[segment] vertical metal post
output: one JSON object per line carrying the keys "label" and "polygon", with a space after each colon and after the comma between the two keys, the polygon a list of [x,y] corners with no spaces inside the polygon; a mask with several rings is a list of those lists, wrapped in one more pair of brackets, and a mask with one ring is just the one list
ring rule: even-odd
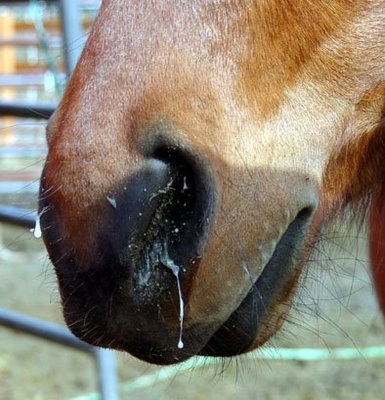
{"label": "vertical metal post", "polygon": [[79,8],[78,0],[60,0],[60,14],[63,37],[65,56],[66,67],[68,76],[71,74],[75,67],[81,53],[84,43],[85,38],[82,29]]}
{"label": "vertical metal post", "polygon": [[102,400],[119,400],[118,387],[116,365],[116,360],[115,355],[112,351],[103,349],[99,349],[95,348],[94,355],[96,362],[97,371],[99,388],[99,392]]}

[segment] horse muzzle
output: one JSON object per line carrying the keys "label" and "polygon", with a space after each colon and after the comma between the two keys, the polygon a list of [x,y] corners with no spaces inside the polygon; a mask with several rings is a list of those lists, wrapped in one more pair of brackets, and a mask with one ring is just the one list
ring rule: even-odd
{"label": "horse muzzle", "polygon": [[[275,330],[266,333],[266,323],[274,312],[276,306],[290,297],[299,274],[298,260],[301,256],[314,207],[303,207],[288,225],[258,276],[246,278],[247,283],[239,283],[241,295],[237,295],[231,306],[219,304],[215,307],[228,309],[219,319],[215,318],[216,312],[208,307],[205,318],[194,319],[194,302],[204,302],[204,298],[191,300],[199,269],[209,269],[210,257],[206,252],[207,243],[214,234],[218,210],[217,182],[207,160],[185,147],[158,140],[144,150],[145,156],[140,168],[126,180],[113,184],[105,194],[79,216],[82,222],[77,225],[78,244],[69,232],[67,216],[75,211],[63,206],[63,199],[50,193],[50,179],[49,162],[42,176],[40,211],[43,237],[58,278],[65,320],[72,332],[81,339],[94,345],[124,350],[143,360],[159,364],[168,364],[182,361],[194,355],[229,356],[240,354],[264,342],[278,327],[281,322],[275,322]],[[219,282],[218,291],[227,291]],[[204,279],[200,280],[201,287],[205,285]]]}

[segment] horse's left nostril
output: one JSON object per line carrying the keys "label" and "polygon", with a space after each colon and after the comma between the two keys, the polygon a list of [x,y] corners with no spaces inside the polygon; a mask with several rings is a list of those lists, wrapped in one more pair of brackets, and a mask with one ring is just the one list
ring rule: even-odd
{"label": "horse's left nostril", "polygon": [[162,266],[177,265],[182,268],[187,268],[193,260],[199,257],[207,238],[210,221],[214,205],[214,186],[210,175],[200,160],[195,159],[191,154],[184,153],[174,148],[160,148],[155,152],[153,157],[148,159],[145,166],[118,189],[110,193],[107,200],[112,203],[107,220],[106,227],[98,241],[109,248],[108,256],[114,264],[118,261],[130,269],[130,277],[135,288],[147,290],[159,285],[160,277],[164,275]]}

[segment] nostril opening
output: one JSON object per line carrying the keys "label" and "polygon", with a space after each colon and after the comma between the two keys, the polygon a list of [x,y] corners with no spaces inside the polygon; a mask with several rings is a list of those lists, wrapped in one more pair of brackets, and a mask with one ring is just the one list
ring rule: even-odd
{"label": "nostril opening", "polygon": [[305,222],[313,215],[315,207],[311,206],[306,206],[308,207],[305,207],[301,210],[298,213],[294,221],[296,220]]}
{"label": "nostril opening", "polygon": [[292,241],[292,238],[297,238],[302,236],[305,229],[308,224],[309,224],[314,213],[315,208],[312,206],[307,206],[298,212],[296,216],[289,225],[283,237],[285,240],[282,241],[282,243],[288,243]]}
{"label": "nostril opening", "polygon": [[156,193],[152,194],[150,201],[157,200],[157,205],[147,232],[149,241],[160,235],[167,240],[168,245],[172,246],[180,243],[183,232],[190,227],[197,210],[195,210],[199,195],[197,191],[197,183],[193,170],[185,158],[179,152],[166,149],[163,151],[158,151],[153,155],[157,159],[169,166],[169,180],[166,185]]}
{"label": "nostril opening", "polygon": [[107,241],[109,250],[106,254],[107,259],[117,260],[125,274],[129,274],[134,289],[140,289],[151,302],[159,291],[167,290],[168,284],[174,284],[173,277],[170,268],[175,265],[184,272],[188,271],[191,263],[201,255],[208,236],[209,225],[214,208],[214,188],[213,179],[205,162],[197,155],[176,146],[157,146],[156,150],[146,156],[147,162],[140,171],[129,179],[114,195],[117,206],[109,208],[109,228],[99,241],[105,247]]}
{"label": "nostril opening", "polygon": [[166,185],[160,190],[152,195],[150,201],[156,201],[157,205],[146,233],[148,243],[152,243],[152,246],[166,246],[166,255],[181,265],[187,265],[195,258],[199,256],[207,237],[209,225],[214,203],[213,196],[213,190],[214,186],[206,164],[196,155],[175,146],[158,146],[153,153],[153,158],[167,165],[169,169],[169,179]]}

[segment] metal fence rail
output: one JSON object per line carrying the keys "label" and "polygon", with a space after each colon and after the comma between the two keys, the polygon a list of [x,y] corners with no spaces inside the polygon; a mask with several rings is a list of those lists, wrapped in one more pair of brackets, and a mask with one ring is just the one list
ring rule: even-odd
{"label": "metal fence rail", "polygon": [[36,217],[36,213],[32,213],[31,211],[26,210],[11,206],[4,205],[0,205],[0,222],[5,223],[11,224],[17,226],[29,229],[33,229],[35,224]]}
{"label": "metal fence rail", "polygon": [[[89,353],[94,359],[97,372],[100,398],[104,400],[118,400],[118,386],[114,352],[96,348],[78,340],[68,329],[61,326],[36,319],[7,310],[0,309],[0,325],[15,330],[79,350]],[[51,3],[57,3],[60,9],[67,73],[73,70],[81,50],[80,46],[75,49],[70,46],[82,36],[78,6],[78,2],[71,0],[45,0]],[[0,101],[0,116],[12,116],[25,118],[48,119],[56,109],[56,104],[44,102],[34,103],[19,101],[6,102]],[[26,210],[6,205],[0,205],[0,222],[3,222],[28,229],[32,229],[35,225],[36,213]],[[28,3],[28,1],[11,0],[13,1],[0,1],[0,5],[11,5],[17,3]]]}
{"label": "metal fence rail", "polygon": [[27,334],[84,352],[90,354],[94,359],[98,377],[98,383],[101,399],[114,400],[118,400],[117,389],[117,383],[116,364],[114,355],[112,351],[97,348],[81,341],[77,338],[65,328],[56,324],[46,322],[17,313],[8,310],[0,309],[0,325]]}
{"label": "metal fence rail", "polygon": [[56,107],[56,104],[49,102],[28,102],[19,100],[10,102],[5,102],[0,100],[0,116],[11,116],[25,118],[48,119],[53,113]]}

